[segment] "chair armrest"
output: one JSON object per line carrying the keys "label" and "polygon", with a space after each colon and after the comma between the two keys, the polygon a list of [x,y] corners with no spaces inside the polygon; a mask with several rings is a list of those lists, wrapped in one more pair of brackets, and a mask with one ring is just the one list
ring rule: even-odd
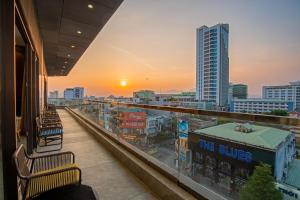
{"label": "chair armrest", "polygon": [[80,184],[81,182],[81,170],[77,167],[73,166],[71,167],[63,168],[56,170],[52,170],[35,174],[30,175],[28,181],[27,191],[26,194],[26,198],[30,198],[50,190],[68,185],[75,184]]}

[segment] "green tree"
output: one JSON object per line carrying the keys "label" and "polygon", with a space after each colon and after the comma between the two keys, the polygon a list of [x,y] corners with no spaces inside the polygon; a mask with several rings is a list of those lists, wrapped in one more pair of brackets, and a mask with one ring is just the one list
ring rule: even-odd
{"label": "green tree", "polygon": [[284,110],[276,109],[278,110],[273,110],[269,113],[272,115],[283,116],[288,116],[288,112]]}
{"label": "green tree", "polygon": [[271,170],[271,166],[266,164],[262,164],[258,166],[256,166],[256,167],[252,175],[251,175],[242,189],[240,193],[240,199],[243,200],[282,200],[282,195],[279,190],[276,189],[275,185],[275,181],[273,177],[272,176]]}

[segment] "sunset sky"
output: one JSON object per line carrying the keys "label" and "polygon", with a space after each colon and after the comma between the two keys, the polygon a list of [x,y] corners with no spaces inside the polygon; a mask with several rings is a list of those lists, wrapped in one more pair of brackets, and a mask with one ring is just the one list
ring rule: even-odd
{"label": "sunset sky", "polygon": [[[229,38],[230,82],[248,84],[250,96],[256,96],[261,95],[261,85],[285,84],[294,80],[300,80],[300,0],[124,0],[124,1],[74,67],[67,77],[59,77],[49,78],[49,90],[60,90],[60,96],[66,87],[81,86],[85,88],[86,95],[107,96],[111,94],[118,95],[131,96],[133,91],[141,89],[151,89],[157,92],[169,92],[191,91],[195,90],[196,64],[195,54],[196,50],[196,28],[205,25],[210,26],[220,23],[229,23]],[[128,86],[122,87],[120,82],[126,80]]]}

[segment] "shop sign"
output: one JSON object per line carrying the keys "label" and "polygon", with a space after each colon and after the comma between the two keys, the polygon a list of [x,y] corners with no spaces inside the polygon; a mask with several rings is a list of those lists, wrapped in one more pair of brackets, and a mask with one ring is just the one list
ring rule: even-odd
{"label": "shop sign", "polygon": [[213,142],[200,139],[199,146],[200,148],[211,152],[215,152],[216,151],[221,155],[225,157],[229,157],[233,159],[234,159],[248,163],[251,163],[252,161],[252,153],[248,151],[243,150],[228,146],[229,145],[219,144],[218,146]]}
{"label": "shop sign", "polygon": [[295,190],[295,189],[285,185],[278,183],[276,183],[276,185],[279,191],[283,194],[284,200],[293,200],[300,199],[300,191]]}
{"label": "shop sign", "polygon": [[123,112],[122,115],[122,121],[121,128],[139,129],[143,129],[146,128],[146,113],[144,112]]}

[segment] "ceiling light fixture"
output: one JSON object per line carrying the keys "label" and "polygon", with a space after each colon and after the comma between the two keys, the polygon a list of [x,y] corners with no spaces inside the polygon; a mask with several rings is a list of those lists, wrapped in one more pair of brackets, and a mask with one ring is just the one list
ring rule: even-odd
{"label": "ceiling light fixture", "polygon": [[75,45],[71,45],[71,48],[75,48],[76,46]]}
{"label": "ceiling light fixture", "polygon": [[77,30],[77,34],[81,34],[83,33],[79,30]]}
{"label": "ceiling light fixture", "polygon": [[63,63],[67,64],[69,62],[66,61]]}
{"label": "ceiling light fixture", "polygon": [[69,55],[68,53],[67,57],[71,57],[70,53]]}
{"label": "ceiling light fixture", "polygon": [[93,9],[95,7],[91,4],[88,4],[88,8]]}
{"label": "ceiling light fixture", "polygon": [[66,66],[62,66],[63,70],[65,67]]}

